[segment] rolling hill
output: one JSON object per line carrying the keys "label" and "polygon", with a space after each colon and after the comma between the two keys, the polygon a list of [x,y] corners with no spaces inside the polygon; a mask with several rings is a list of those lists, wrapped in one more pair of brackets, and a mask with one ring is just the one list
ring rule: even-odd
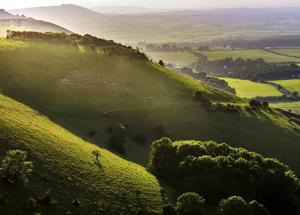
{"label": "rolling hill", "polygon": [[226,44],[223,40],[226,39],[234,40],[239,39],[246,39],[253,40],[278,36],[282,36],[299,35],[300,31],[299,14],[299,8],[265,8],[261,9],[251,8],[221,9],[212,10],[176,11],[133,14],[109,14],[104,15],[88,9],[75,5],[67,5],[21,9],[11,11],[15,14],[24,14],[35,18],[52,22],[65,27],[75,32],[83,34],[88,33],[101,37],[113,39],[117,41],[135,44],[140,41],[164,43],[164,42],[203,43],[219,40],[221,45]]}
{"label": "rolling hill", "polygon": [[10,11],[14,14],[24,14],[27,16],[35,18],[41,20],[52,22],[62,26],[74,32],[82,34],[86,34],[87,33],[109,38],[104,28],[105,26],[109,26],[110,24],[108,16],[99,13],[76,5],[70,4],[63,4],[59,6],[39,7],[16,10]]}
{"label": "rolling hill", "polygon": [[0,9],[0,37],[2,37],[6,36],[6,31],[8,30],[29,31],[50,32],[60,32],[71,33],[70,31],[64,28],[54,24],[44,21],[37,20],[23,16],[16,16],[9,13],[4,10]]}
{"label": "rolling hill", "polygon": [[[273,156],[289,164],[295,171],[299,171],[299,160],[300,144],[299,127],[287,118],[274,110],[246,111],[246,101],[234,96],[212,88],[179,73],[174,72],[149,61],[134,59],[124,55],[114,55],[108,56],[99,51],[83,46],[77,47],[66,45],[25,40],[14,40],[0,39],[0,58],[6,61],[0,61],[0,88],[4,94],[24,103],[46,115],[53,121],[83,138],[95,144],[108,148],[112,130],[121,123],[126,127],[126,140],[124,144],[125,152],[122,156],[137,163],[146,164],[148,157],[148,145],[155,139],[162,135],[166,135],[175,140],[183,139],[212,140],[219,142],[225,142],[233,146],[241,146],[268,156]],[[230,113],[222,111],[208,111],[191,98],[194,90],[201,91],[212,103],[231,104],[240,106],[238,113]],[[136,141],[140,138],[144,141]]]}
{"label": "rolling hill", "polygon": [[[0,94],[0,152],[1,158],[6,151],[12,149],[21,149],[27,151],[29,155],[29,159],[34,163],[33,174],[30,178],[30,182],[24,187],[17,184],[11,184],[9,185],[2,180],[0,181],[1,199],[0,210],[2,214],[9,214],[20,215],[38,213],[45,215],[63,214],[68,211],[74,214],[93,214],[100,210],[104,210],[107,214],[135,214],[138,210],[143,209],[160,210],[162,206],[162,202],[160,194],[160,187],[156,178],[149,173],[142,167],[124,160],[108,151],[86,142],[63,128],[57,125],[36,111],[14,100]],[[56,204],[50,205],[40,203],[33,210],[28,203],[30,198],[37,199],[50,189],[51,201],[55,200]],[[100,153],[99,162],[97,162],[95,157],[92,153],[95,149]],[[77,198],[77,206],[71,203]],[[138,197],[136,192],[141,192]]]}

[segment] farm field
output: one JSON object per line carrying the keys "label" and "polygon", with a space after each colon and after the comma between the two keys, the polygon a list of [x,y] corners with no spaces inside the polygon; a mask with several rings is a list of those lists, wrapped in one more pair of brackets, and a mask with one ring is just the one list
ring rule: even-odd
{"label": "farm field", "polygon": [[191,64],[196,62],[198,58],[193,53],[189,52],[148,52],[147,54],[155,61],[163,60],[166,63],[170,63],[177,66],[182,67],[187,66]]}
{"label": "farm field", "polygon": [[276,49],[273,49],[271,50],[277,53],[291,56],[300,57],[300,48],[286,48],[286,49],[284,48],[280,49],[282,48],[278,49],[280,48]]}
{"label": "farm field", "polygon": [[278,84],[282,86],[291,92],[298,92],[299,96],[300,94],[300,79],[293,79],[291,80],[285,80],[271,81],[274,83]]}
{"label": "farm field", "polygon": [[238,50],[232,50],[210,51],[206,51],[200,52],[203,54],[208,57],[209,60],[218,60],[226,58],[231,57],[235,59],[240,57],[244,59],[254,59],[261,58],[270,63],[283,62],[300,62],[300,59],[296,58],[279,55],[273,53],[258,49],[242,49]]}
{"label": "farm field", "polygon": [[247,80],[236,79],[230,78],[220,78],[228,82],[229,86],[236,89],[237,95],[238,96],[242,98],[254,98],[258,96],[262,97],[273,96],[280,96],[282,95],[278,90],[273,87],[266,84],[258,83]]}
{"label": "farm field", "polygon": [[275,108],[279,108],[284,110],[289,111],[289,110],[294,113],[299,114],[300,114],[300,102],[291,102],[287,103],[271,103],[270,106]]}

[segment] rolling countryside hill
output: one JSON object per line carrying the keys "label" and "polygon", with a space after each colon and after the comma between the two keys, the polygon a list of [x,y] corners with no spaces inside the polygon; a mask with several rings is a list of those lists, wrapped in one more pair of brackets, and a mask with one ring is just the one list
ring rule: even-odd
{"label": "rolling countryside hill", "polygon": [[50,32],[60,32],[71,33],[70,31],[57,25],[45,21],[41,21],[30,18],[28,18],[24,16],[16,16],[9,13],[4,10],[0,9],[0,37],[2,37],[6,36],[6,31],[8,30],[29,31]]}
{"label": "rolling countryside hill", "polygon": [[[88,47],[82,47],[41,42],[0,39],[0,57],[7,59],[0,62],[0,87],[4,94],[24,103],[46,115],[52,120],[81,137],[97,145],[109,147],[110,132],[121,123],[126,127],[126,143],[124,143],[125,152],[121,155],[137,163],[146,164],[148,157],[148,147],[151,142],[164,134],[175,140],[183,139],[214,140],[220,142],[225,142],[233,146],[241,146],[281,160],[286,162],[296,171],[300,170],[298,157],[300,150],[298,143],[300,139],[298,126],[292,122],[288,118],[273,110],[245,111],[246,101],[210,87],[188,77],[147,61],[134,59],[124,55],[116,55],[108,56]],[[230,113],[222,111],[209,111],[191,98],[194,90],[201,91],[212,103],[231,104],[240,106],[238,113]],[[138,137],[142,137],[143,141],[137,141]]]}
{"label": "rolling countryside hill", "polygon": [[[20,215],[38,213],[49,215],[70,213],[77,214],[99,214],[100,210],[108,214],[135,214],[137,210],[144,209],[160,210],[162,206],[162,200],[160,194],[160,187],[156,178],[149,173],[142,167],[122,159],[106,150],[84,141],[65,129],[57,125],[36,111],[6,96],[0,95],[0,152],[1,158],[7,150],[16,149],[21,149],[28,152],[29,158],[33,163],[33,172],[29,183],[25,187],[17,184],[8,184],[0,180],[1,199],[0,210],[2,214],[9,214]],[[51,204],[47,204],[47,200],[34,204],[34,201],[40,199],[50,189]],[[96,149],[100,154],[98,162],[92,153]],[[138,198],[136,192],[140,193]]]}
{"label": "rolling countryside hill", "polygon": [[164,43],[163,42],[205,43],[220,39],[220,44],[224,44],[222,41],[226,39],[234,40],[239,39],[248,39],[253,40],[278,36],[282,36],[299,35],[300,31],[299,14],[299,8],[266,8],[262,9],[250,8],[223,9],[209,10],[187,10],[164,12],[142,13],[140,14],[108,14],[104,15],[96,12],[76,5],[65,4],[58,6],[44,7],[21,9],[11,11],[15,14],[24,14],[31,17],[52,22],[65,27],[75,32],[83,34],[89,33],[101,37],[113,39],[117,41],[135,44],[140,41]]}

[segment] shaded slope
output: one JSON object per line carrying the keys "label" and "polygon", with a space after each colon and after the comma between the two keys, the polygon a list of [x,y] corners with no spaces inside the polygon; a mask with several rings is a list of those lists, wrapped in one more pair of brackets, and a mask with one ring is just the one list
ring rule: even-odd
{"label": "shaded slope", "polygon": [[[130,214],[139,209],[143,209],[147,208],[159,210],[162,203],[160,197],[160,186],[155,178],[143,168],[135,164],[128,162],[109,152],[86,142],[58,126],[37,112],[7,97],[0,95],[0,155],[2,156],[7,149],[22,149],[28,151],[29,155],[29,159],[33,161],[34,167],[34,173],[27,187],[23,187],[15,185],[8,185],[0,180],[0,193],[7,203],[6,205],[0,204],[0,208],[1,214],[32,214],[31,209],[24,209],[29,198],[36,198],[42,195],[47,189],[51,189],[51,194],[57,202],[55,206],[39,207],[34,212],[42,212],[42,214],[62,214],[68,210],[82,214],[92,214],[96,211],[98,202],[106,202],[109,206],[100,205],[102,209],[110,208],[111,214],[122,214],[120,213]],[[91,154],[93,150],[100,150],[99,164],[96,163],[95,157]],[[81,203],[81,208],[72,206],[71,203],[77,197]],[[138,198],[135,193],[142,192]]]}
{"label": "shaded slope", "polygon": [[[148,159],[148,144],[159,136],[156,131],[157,126],[163,128],[165,135],[169,135],[173,139],[185,139],[214,140],[218,142],[225,142],[233,146],[242,146],[269,156],[274,156],[288,163],[295,169],[299,169],[298,158],[300,150],[300,144],[299,127],[288,120],[288,118],[275,111],[260,110],[262,111],[246,112],[243,107],[240,113],[234,114],[222,112],[208,112],[192,99],[193,90],[199,90],[205,93],[212,102],[233,103],[245,106],[244,101],[234,96],[204,85],[199,82],[188,77],[148,62],[130,59],[124,56],[107,56],[98,54],[91,50],[83,47],[79,49],[69,46],[9,40],[1,40],[0,45],[0,57],[6,61],[0,60],[0,87],[4,93],[27,104],[44,113],[52,119],[82,137],[102,146],[107,146],[110,135],[107,130],[119,123],[126,124],[128,141],[125,145],[126,157],[137,162],[145,164]],[[143,144],[134,142],[136,135],[143,135],[146,140]]]}

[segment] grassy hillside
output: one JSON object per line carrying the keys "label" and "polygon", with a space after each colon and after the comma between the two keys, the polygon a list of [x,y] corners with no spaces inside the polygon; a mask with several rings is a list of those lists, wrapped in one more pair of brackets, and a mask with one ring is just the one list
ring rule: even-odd
{"label": "grassy hillside", "polygon": [[[0,156],[3,156],[6,150],[11,149],[23,149],[29,153],[29,159],[33,162],[34,168],[33,176],[31,176],[29,184],[25,187],[17,185],[7,185],[2,180],[0,181],[1,201],[5,200],[8,204],[0,204],[0,208],[1,214],[33,214],[33,212],[40,212],[44,215],[62,214],[69,210],[76,214],[93,214],[100,207],[104,209],[109,207],[111,214],[133,214],[135,210],[147,208],[157,210],[161,209],[160,187],[156,179],[142,167],[124,160],[113,154],[81,139],[54,123],[44,116],[24,105],[0,94]],[[51,206],[40,206],[35,210],[25,209],[26,204],[30,198],[39,198],[47,189],[51,189],[51,194],[58,204]],[[100,154],[99,163],[96,162],[95,156],[91,155],[93,150],[99,150]],[[72,206],[71,201],[77,198],[81,201],[81,207]],[[137,191],[142,192],[138,198],[136,194]],[[110,206],[104,206],[107,202]]]}
{"label": "grassy hillside", "polygon": [[244,59],[256,59],[261,58],[270,63],[281,62],[299,62],[300,60],[296,58],[290,57],[274,54],[273,53],[258,49],[244,49],[240,50],[234,50],[214,51],[208,51],[200,52],[205,55],[210,59],[208,60],[216,60],[223,59],[229,57],[231,57],[235,59],[240,57]]}
{"label": "grassy hillside", "polygon": [[[136,162],[144,164],[148,161],[148,146],[150,142],[158,137],[157,128],[174,140],[181,139],[213,140],[227,143],[234,146],[241,146],[271,156],[279,158],[289,163],[293,168],[298,169],[298,157],[300,150],[296,144],[300,139],[298,127],[276,112],[262,110],[257,112],[246,112],[243,107],[237,115],[224,112],[210,112],[202,108],[200,104],[192,100],[192,92],[200,89],[212,102],[233,103],[245,106],[244,101],[236,97],[209,87],[188,77],[151,63],[140,60],[134,60],[124,56],[108,56],[99,54],[88,48],[80,47],[80,49],[69,46],[32,42],[26,42],[10,40],[0,40],[0,58],[6,61],[0,61],[0,87],[4,93],[24,103],[45,114],[54,121],[85,139],[102,146],[106,146],[111,135],[108,131],[119,123],[123,123],[127,128],[126,136],[128,140],[125,144],[125,157]],[[137,143],[133,140],[142,135],[146,143]]]}
{"label": "grassy hillside", "polygon": [[16,18],[12,19],[0,19],[0,37],[5,37],[6,35],[6,31],[8,30],[21,31],[30,31],[49,32],[60,32],[71,33],[71,32],[64,28],[54,24],[48,22],[31,19],[25,18],[14,19]]}
{"label": "grassy hillside", "polygon": [[282,86],[291,92],[298,92],[299,96],[300,94],[300,79],[294,79],[290,80],[283,80],[273,81],[273,82]]}
{"label": "grassy hillside", "polygon": [[275,88],[271,86],[266,84],[253,82],[248,80],[235,79],[231,78],[221,78],[224,80],[228,83],[230,87],[236,89],[236,95],[242,98],[254,98],[258,96],[262,97],[273,96],[282,96],[282,94]]}

